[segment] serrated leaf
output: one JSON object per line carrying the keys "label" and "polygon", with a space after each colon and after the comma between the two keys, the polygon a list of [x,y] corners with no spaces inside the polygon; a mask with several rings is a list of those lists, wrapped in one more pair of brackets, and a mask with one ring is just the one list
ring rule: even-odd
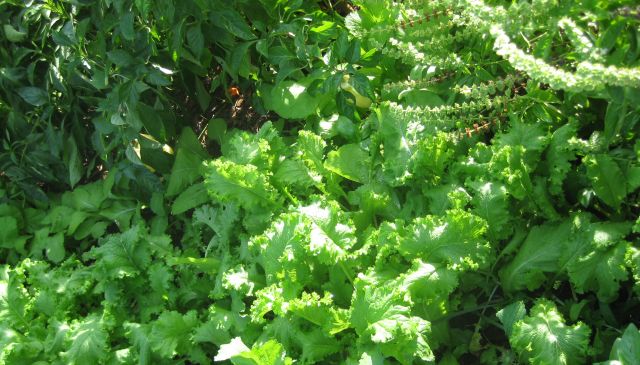
{"label": "serrated leaf", "polygon": [[555,195],[560,195],[562,192],[562,185],[567,175],[571,168],[571,162],[576,158],[576,154],[572,145],[567,143],[569,139],[576,136],[577,130],[575,123],[568,123],[557,129],[552,135],[544,160],[548,170],[549,180],[549,192]]}
{"label": "serrated leaf", "polygon": [[599,154],[588,156],[583,160],[587,168],[587,174],[592,184],[597,196],[606,204],[618,210],[627,194],[624,176],[620,168],[614,160],[608,155]]}
{"label": "serrated leaf", "polygon": [[514,325],[512,334],[509,339],[513,347],[520,356],[533,365],[566,365],[583,363],[589,346],[590,329],[586,325],[579,323],[573,326],[565,325],[564,320],[553,303],[546,300],[539,300],[531,310],[529,315]]}
{"label": "serrated leaf", "polygon": [[488,222],[488,232],[489,236],[495,239],[503,239],[509,236],[512,231],[508,225],[512,218],[509,208],[509,203],[507,191],[503,184],[499,183],[478,181],[469,184],[475,191],[472,201],[474,209],[474,213]]}
{"label": "serrated leaf", "polygon": [[[308,256],[306,240],[308,232],[300,215],[287,213],[281,215],[263,234],[252,238],[249,243],[249,247],[259,254],[258,263],[263,267],[267,285],[276,284],[281,284],[280,291],[285,290],[287,295],[297,297],[305,283],[311,283],[312,278],[310,275],[311,269],[308,262],[304,258]],[[287,280],[281,280],[284,276]]]}
{"label": "serrated leaf", "polygon": [[240,210],[236,205],[230,204],[222,204],[217,206],[205,205],[196,209],[193,214],[194,222],[206,225],[216,234],[209,243],[207,250],[213,246],[228,247],[232,238],[231,235],[240,216]]}
{"label": "serrated leaf", "polygon": [[153,323],[149,339],[150,344],[154,352],[165,358],[171,358],[178,352],[182,354],[186,353],[188,349],[192,346],[190,340],[192,332],[198,323],[196,311],[190,311],[183,315],[178,312],[172,311],[168,311],[162,313],[157,320]]}
{"label": "serrated leaf", "polygon": [[333,201],[317,201],[312,204],[298,208],[298,212],[310,223],[308,240],[308,249],[310,254],[318,258],[319,261],[325,264],[333,264],[341,261],[347,258],[349,250],[353,247],[356,242],[355,229],[337,203]]}
{"label": "serrated leaf", "polygon": [[617,298],[620,282],[628,278],[625,266],[625,255],[628,245],[623,239],[631,230],[631,223],[595,222],[587,215],[579,215],[574,218],[573,223],[575,227],[572,237],[566,244],[559,262],[559,271],[567,271],[571,282],[578,293],[583,293],[587,291],[594,291],[602,302],[608,303]]}
{"label": "serrated leaf", "polygon": [[242,352],[229,358],[234,365],[288,365],[292,364],[292,360],[286,356],[286,352],[281,344],[274,340],[270,340],[262,344],[257,344],[252,346],[251,350]]}
{"label": "serrated leaf", "polygon": [[335,337],[326,335],[321,330],[317,329],[312,331],[300,333],[299,338],[302,349],[302,354],[300,360],[301,362],[316,363],[320,362],[328,356],[337,353],[341,350],[342,346],[340,342]]}
{"label": "serrated leaf", "polygon": [[393,356],[402,363],[410,363],[416,359],[427,361],[433,361],[434,357],[424,335],[430,331],[430,323],[422,318],[412,316],[410,308],[403,299],[402,290],[391,282],[379,282],[377,278],[361,275],[355,282],[355,289],[351,306],[351,323],[361,338],[373,344],[387,356]]}
{"label": "serrated leaf", "polygon": [[397,118],[385,108],[382,113],[379,122],[379,133],[385,153],[385,159],[383,163],[383,168],[386,178],[391,181],[392,185],[400,185],[407,179],[411,177],[411,160],[416,150],[417,135],[418,131],[414,128],[409,128],[405,120],[401,118]]}
{"label": "serrated leaf", "polygon": [[93,314],[82,321],[73,324],[70,332],[71,344],[68,350],[64,354],[69,360],[69,364],[75,364],[79,365],[86,364],[96,364],[101,362],[107,357],[108,345],[108,335],[106,331],[103,327],[103,322],[97,314]]}
{"label": "serrated leaf", "polygon": [[419,257],[429,263],[436,263],[448,265],[455,270],[459,270],[467,268],[476,268],[487,264],[490,252],[490,247],[488,243],[483,237],[486,231],[486,222],[478,217],[461,210],[448,210],[445,217],[428,216],[415,219],[407,231],[411,233],[402,239],[398,248],[399,252],[408,259]]}
{"label": "serrated leaf", "polygon": [[428,304],[440,301],[448,301],[448,296],[458,285],[458,273],[449,269],[444,265],[434,266],[419,259],[414,261],[412,268],[402,276],[402,287],[407,289],[412,301]]}
{"label": "serrated leaf", "polygon": [[125,322],[122,327],[126,330],[125,334],[132,344],[132,349],[134,349],[138,359],[138,365],[149,365],[151,356],[151,352],[150,348],[149,339],[150,326],[136,323]]}
{"label": "serrated leaf", "polygon": [[266,176],[262,173],[253,165],[240,165],[229,161],[219,160],[215,160],[206,164],[205,184],[212,197],[225,201],[235,202],[245,209],[252,211],[274,208],[278,203],[279,198],[274,188],[270,185]]}
{"label": "serrated leaf", "polygon": [[144,271],[151,261],[151,254],[149,248],[148,243],[140,240],[142,233],[140,232],[143,228],[135,226],[121,234],[115,235],[111,235],[105,238],[101,245],[92,249],[84,255],[87,258],[95,259],[97,268],[94,274],[114,278],[120,278],[134,276],[138,275]]}

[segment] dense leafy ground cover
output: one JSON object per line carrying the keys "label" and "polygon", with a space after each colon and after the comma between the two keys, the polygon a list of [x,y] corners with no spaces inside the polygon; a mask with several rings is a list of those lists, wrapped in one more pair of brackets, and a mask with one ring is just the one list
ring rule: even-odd
{"label": "dense leafy ground cover", "polygon": [[583,1],[379,0],[343,1],[219,0],[0,0],[0,126],[0,364],[314,364],[640,364],[640,355],[640,77],[640,10],[634,1]]}

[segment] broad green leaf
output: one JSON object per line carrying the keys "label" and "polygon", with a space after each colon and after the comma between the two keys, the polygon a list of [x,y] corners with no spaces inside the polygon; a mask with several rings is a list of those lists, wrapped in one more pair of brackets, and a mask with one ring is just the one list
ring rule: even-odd
{"label": "broad green leaf", "polygon": [[523,302],[519,301],[511,304],[506,307],[499,310],[496,314],[500,321],[503,325],[504,330],[507,337],[511,337],[513,330],[514,325],[525,317],[526,313],[526,309]]}
{"label": "broad green leaf", "polygon": [[476,181],[469,184],[475,191],[472,201],[474,209],[474,213],[488,222],[488,234],[491,238],[498,239],[503,239],[508,237],[513,230],[508,225],[512,220],[512,216],[509,210],[509,201],[507,191],[503,184],[491,182]]}
{"label": "broad green leaf", "polygon": [[330,171],[350,180],[362,183],[368,182],[370,178],[371,160],[368,153],[358,145],[354,144],[348,144],[340,147],[338,150],[329,152],[327,156],[327,159],[324,164],[325,168]]}
{"label": "broad green leaf", "polygon": [[533,290],[539,287],[545,279],[545,273],[555,272],[559,270],[559,260],[563,252],[563,249],[572,238],[572,226],[571,221],[566,220],[559,224],[548,223],[541,226],[536,226],[531,229],[525,241],[512,261],[507,264],[500,272],[500,276],[503,288],[508,291],[521,290],[525,288]]}
{"label": "broad green leaf", "polygon": [[276,191],[270,184],[267,177],[253,165],[242,165],[229,161],[220,159],[205,163],[205,184],[211,196],[222,201],[237,203],[243,208],[249,211],[268,211],[276,207],[279,203],[280,199]]}
{"label": "broad green leaf", "polygon": [[310,223],[308,235],[308,248],[310,255],[317,257],[319,261],[325,264],[333,264],[344,260],[348,257],[349,251],[356,243],[355,229],[353,227],[353,223],[348,220],[345,214],[340,208],[337,202],[333,201],[316,201],[309,205],[298,208],[298,212]]}
{"label": "broad green leaf", "polygon": [[161,117],[161,112],[144,103],[140,102],[136,106],[137,110],[137,114],[140,116],[140,120],[147,132],[152,136],[158,141],[166,141],[171,129],[167,127],[167,121]]}
{"label": "broad green leaf", "polygon": [[604,121],[605,125],[604,132],[604,136],[607,142],[613,141],[619,134],[625,122],[625,118],[627,111],[627,103],[620,104],[613,102],[608,105],[606,112]]}
{"label": "broad green leaf", "polygon": [[135,4],[142,17],[146,18],[148,16],[152,6],[151,0],[135,0]]}
{"label": "broad green leaf", "polygon": [[449,301],[448,297],[458,285],[458,273],[442,265],[434,266],[419,259],[414,261],[411,269],[402,276],[402,289],[406,288],[413,302],[428,304],[444,302]]}
{"label": "broad green leaf", "polygon": [[587,174],[598,197],[606,204],[618,210],[627,194],[625,180],[622,172],[618,165],[610,156],[602,154],[587,156],[584,160],[587,170]]}
{"label": "broad green leaf", "polygon": [[512,335],[508,338],[512,346],[522,359],[533,365],[565,365],[583,363],[589,347],[590,335],[590,329],[584,323],[578,323],[572,326],[566,326],[563,318],[553,303],[547,300],[541,299],[532,308],[529,315],[514,324]]}
{"label": "broad green leaf", "polygon": [[38,258],[42,258],[42,251],[44,251],[48,259],[55,263],[59,263],[65,258],[64,237],[62,233],[55,234],[50,236],[48,227],[36,231],[34,239],[31,245],[31,254]]}
{"label": "broad green leaf", "polygon": [[196,209],[193,214],[194,222],[206,225],[216,234],[211,240],[207,248],[207,252],[212,246],[227,247],[230,245],[232,238],[232,234],[240,217],[240,210],[236,205],[230,204],[221,204],[216,206],[206,205],[202,206]]}
{"label": "broad green leaf", "polygon": [[549,177],[549,189],[550,193],[557,196],[562,194],[563,190],[562,186],[567,175],[571,168],[571,162],[577,157],[573,147],[566,142],[571,138],[575,137],[577,132],[575,123],[570,122],[559,128],[553,132],[545,157],[543,161],[547,168]]}
{"label": "broad green leaf", "polygon": [[28,103],[34,106],[42,106],[46,104],[49,99],[48,95],[45,90],[41,89],[41,88],[29,86],[30,87],[23,87],[17,90],[18,94]]}
{"label": "broad green leaf", "polygon": [[195,311],[190,311],[183,315],[175,311],[168,311],[162,313],[159,317],[153,324],[149,338],[149,342],[153,351],[162,357],[170,359],[178,353],[185,354],[192,345],[190,339],[192,334],[198,323],[197,315]]}
{"label": "broad green leaf", "polygon": [[126,11],[120,18],[120,30],[122,34],[125,39],[130,41],[134,40],[135,36],[134,27],[134,14],[130,11]]}
{"label": "broad green leaf", "polygon": [[214,358],[214,361],[218,362],[219,361],[223,361],[231,359],[232,357],[251,350],[245,345],[240,337],[232,338],[229,343],[223,344],[220,347],[217,354]]}
{"label": "broad green leaf", "polygon": [[249,77],[250,64],[249,51],[250,47],[256,42],[254,40],[249,42],[245,42],[235,46],[230,56],[229,65],[230,76],[235,80],[237,80],[239,76],[245,78]]}
{"label": "broad green leaf", "polygon": [[213,273],[217,272],[220,266],[220,260],[215,258],[209,257],[200,258],[198,257],[172,257],[167,260],[167,264],[172,266],[177,265],[183,265],[193,267],[200,271],[213,274]]}
{"label": "broad green leaf", "polygon": [[627,278],[627,273],[625,265],[625,256],[628,246],[624,239],[631,231],[631,223],[593,222],[587,215],[581,215],[574,218],[575,229],[571,240],[568,241],[560,260],[559,271],[567,271],[571,282],[578,293],[583,293],[587,291],[594,291],[602,302],[608,303],[616,299],[620,288],[620,282]]}
{"label": "broad green leaf", "polygon": [[99,363],[107,358],[109,349],[108,338],[108,334],[104,327],[103,321],[96,312],[82,321],[75,322],[71,327],[70,333],[71,345],[63,355],[68,359],[70,364],[79,365],[92,363],[93,364]]}
{"label": "broad green leaf", "polygon": [[26,38],[28,34],[25,32],[19,31],[14,28],[11,24],[4,24],[3,27],[4,32],[7,39],[8,40],[13,43],[21,42],[22,41]]}
{"label": "broad green leaf", "polygon": [[201,110],[205,113],[207,111],[211,102],[211,96],[204,86],[202,82],[199,78],[195,78],[195,95]]}
{"label": "broad green leaf", "polygon": [[208,122],[207,131],[207,139],[217,141],[220,145],[224,139],[225,135],[227,131],[227,124],[225,120],[221,118],[213,118]]}
{"label": "broad green leaf", "polygon": [[13,217],[0,217],[0,227],[3,227],[0,231],[0,248],[4,248],[12,250],[15,250],[19,253],[24,253],[24,247],[26,242],[29,237],[20,235],[18,228],[18,221]]}
{"label": "broad green leaf", "polygon": [[273,86],[263,88],[263,93],[270,95],[266,96],[265,103],[266,107],[273,110],[283,118],[294,119],[303,119],[316,113],[316,109],[319,104],[319,98],[310,95],[307,89],[309,81],[305,82],[287,81],[283,81]]}
{"label": "broad green leaf", "polygon": [[183,213],[190,209],[194,208],[207,202],[209,199],[204,183],[198,183],[189,187],[178,195],[174,201],[171,208],[171,215],[177,215]]}
{"label": "broad green leaf", "polygon": [[[194,342],[207,342],[215,344],[220,347],[218,354],[219,356],[223,346],[231,341],[231,337],[230,333],[236,322],[232,320],[233,313],[224,309],[217,307],[210,308],[210,311],[208,320],[197,328],[194,334]],[[240,351],[249,350],[246,347]]]}
{"label": "broad green leaf", "polygon": [[487,224],[483,219],[461,210],[449,210],[444,217],[428,216],[415,219],[407,229],[409,235],[401,239],[398,251],[408,259],[419,257],[427,263],[448,265],[452,270],[462,270],[466,268],[476,268],[485,266],[488,262],[491,249],[488,242],[483,238],[487,228]]}
{"label": "broad green leaf", "polygon": [[300,362],[313,363],[319,363],[328,356],[340,352],[343,345],[333,336],[327,335],[319,329],[314,329],[316,330],[302,332],[296,335],[296,336],[301,344],[302,349],[302,353],[300,357]]}
{"label": "broad green leaf", "polygon": [[359,276],[355,283],[355,289],[351,306],[351,322],[362,341],[372,343],[387,356],[393,357],[402,363],[408,364],[415,360],[434,361],[434,356],[426,340],[426,336],[430,329],[430,323],[422,318],[412,316],[410,307],[403,299],[402,290],[390,282],[381,282],[377,279],[372,277]]}
{"label": "broad green leaf", "polygon": [[251,350],[242,352],[231,357],[230,360],[235,365],[289,365],[293,363],[292,359],[288,358],[282,345],[274,340],[270,340],[262,344],[257,344],[253,346]]}
{"label": "broad green leaf", "polygon": [[83,185],[76,187],[73,191],[65,193],[62,197],[62,203],[67,206],[71,207],[78,211],[93,212],[97,212],[108,197],[109,192],[104,190],[105,186],[101,181],[89,184]]}
{"label": "broad green leaf", "polygon": [[128,52],[124,50],[120,49],[117,49],[107,52],[108,59],[114,64],[120,68],[128,66],[134,63],[135,61],[134,57]]}
{"label": "broad green leaf", "polygon": [[628,193],[633,193],[636,189],[640,188],[640,166],[633,166],[628,169],[626,175],[627,179],[627,189]]}
{"label": "broad green leaf", "polygon": [[622,336],[617,338],[614,343],[609,357],[610,361],[599,364],[616,365],[628,365],[637,364],[640,360],[640,332],[636,326],[632,323],[627,326],[627,327]]}
{"label": "broad green leaf", "polygon": [[198,59],[200,57],[204,48],[204,37],[201,29],[199,25],[195,25],[190,27],[186,34],[187,40],[190,47],[193,52]]}
{"label": "broad green leaf", "polygon": [[78,183],[82,176],[82,166],[76,142],[74,138],[70,136],[67,141],[64,152],[65,162],[67,166],[69,173],[69,184],[72,188]]}
{"label": "broad green leaf", "polygon": [[213,19],[215,24],[227,30],[241,39],[246,40],[257,39],[241,14],[234,10],[228,8],[226,9],[221,9],[216,11]]}
{"label": "broad green leaf", "polygon": [[96,259],[96,267],[95,274],[101,276],[108,278],[121,278],[139,275],[145,271],[147,266],[151,263],[151,255],[148,240],[141,240],[143,234],[141,226],[135,226],[121,234],[115,234],[107,237],[99,246],[84,254],[85,258]]}
{"label": "broad green leaf", "polygon": [[176,158],[170,176],[166,192],[166,196],[170,197],[183,192],[185,188],[192,184],[201,177],[200,172],[201,165],[203,161],[207,156],[197,137],[191,128],[184,128],[181,135],[177,148]]}
{"label": "broad green leaf", "polygon": [[101,207],[99,214],[103,217],[108,219],[117,224],[121,228],[119,229],[125,230],[129,228],[133,217],[135,216],[136,212],[139,209],[135,202],[124,200],[113,200],[108,202],[109,203]]}
{"label": "broad green leaf", "polygon": [[380,137],[384,150],[385,160],[384,158],[383,169],[387,178],[395,185],[403,184],[405,180],[409,178],[411,173],[411,160],[415,152],[416,148],[415,144],[418,138],[417,134],[419,133],[416,128],[410,128],[406,120],[398,118],[386,109],[384,109],[379,119],[379,131]]}

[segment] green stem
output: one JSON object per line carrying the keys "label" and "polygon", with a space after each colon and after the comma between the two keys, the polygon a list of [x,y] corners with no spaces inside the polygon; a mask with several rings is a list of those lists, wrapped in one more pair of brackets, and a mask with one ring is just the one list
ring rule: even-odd
{"label": "green stem", "polygon": [[340,261],[339,260],[338,264],[347,278],[353,287],[354,285],[355,287],[353,278],[352,278],[347,269],[344,265],[344,262]]}

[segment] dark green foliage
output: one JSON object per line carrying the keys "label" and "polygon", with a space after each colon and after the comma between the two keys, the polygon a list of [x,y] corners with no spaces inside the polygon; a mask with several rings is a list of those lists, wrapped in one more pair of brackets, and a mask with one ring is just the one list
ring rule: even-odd
{"label": "dark green foliage", "polygon": [[345,364],[639,364],[640,262],[640,125],[640,71],[637,10],[631,1],[602,2],[441,0],[275,1],[70,0],[66,1],[0,1],[0,125],[3,131],[0,152],[0,364]]}

